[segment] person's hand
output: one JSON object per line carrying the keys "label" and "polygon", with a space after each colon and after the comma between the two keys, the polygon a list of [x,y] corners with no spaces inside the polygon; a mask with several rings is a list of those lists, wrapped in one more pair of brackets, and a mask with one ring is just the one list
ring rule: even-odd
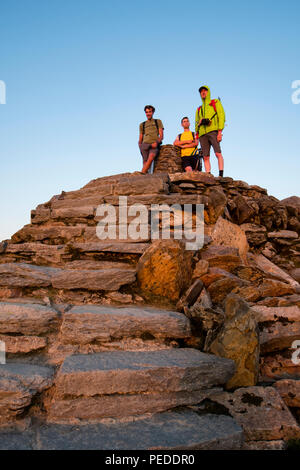
{"label": "person's hand", "polygon": [[151,148],[156,149],[158,145],[157,142],[154,142],[151,146]]}
{"label": "person's hand", "polygon": [[220,142],[222,141],[222,131],[220,130],[219,129],[217,137],[217,141]]}

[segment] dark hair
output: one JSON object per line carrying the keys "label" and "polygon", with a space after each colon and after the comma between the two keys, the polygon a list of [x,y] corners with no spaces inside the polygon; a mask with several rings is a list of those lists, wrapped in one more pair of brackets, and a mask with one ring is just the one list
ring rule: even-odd
{"label": "dark hair", "polygon": [[202,89],[206,89],[204,90],[208,91],[208,88],[204,86],[201,86],[199,89],[199,93],[201,93]]}
{"label": "dark hair", "polygon": [[148,110],[146,109],[150,109],[154,112],[153,113],[155,112],[155,108],[151,105],[147,105],[144,107],[144,111]]}
{"label": "dark hair", "polygon": [[188,119],[188,120],[190,119],[186,116],[181,119],[181,122],[182,124],[183,120]]}

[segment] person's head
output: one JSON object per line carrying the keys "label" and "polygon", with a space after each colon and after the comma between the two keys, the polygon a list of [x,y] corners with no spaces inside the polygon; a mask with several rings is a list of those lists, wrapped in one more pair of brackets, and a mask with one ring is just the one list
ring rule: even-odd
{"label": "person's head", "polygon": [[155,108],[151,105],[146,105],[144,109],[147,119],[151,119],[155,111]]}
{"label": "person's head", "polygon": [[205,99],[207,96],[208,92],[208,88],[204,86],[202,86],[199,88],[199,92],[202,99]]}
{"label": "person's head", "polygon": [[181,126],[182,124],[183,129],[188,130],[190,126],[190,122],[188,117],[183,117],[181,121]]}

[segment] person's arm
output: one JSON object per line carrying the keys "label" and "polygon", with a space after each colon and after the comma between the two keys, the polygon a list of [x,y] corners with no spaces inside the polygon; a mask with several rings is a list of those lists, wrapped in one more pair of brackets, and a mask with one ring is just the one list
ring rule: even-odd
{"label": "person's arm", "polygon": [[202,121],[202,119],[200,119],[198,107],[196,111],[195,122],[195,134],[197,139],[199,135],[199,127]]}
{"label": "person's arm", "polygon": [[164,130],[162,126],[162,124],[160,121],[159,125],[162,127],[159,127],[159,135],[157,141],[152,144],[152,148],[157,148],[159,144],[161,144],[163,140],[164,136]]}
{"label": "person's arm", "polygon": [[143,141],[143,124],[140,124],[139,129],[139,139],[138,144],[140,145]]}
{"label": "person's arm", "polygon": [[179,135],[178,135],[175,140],[173,144],[173,145],[178,147],[182,147],[183,143],[179,140]]}
{"label": "person's arm", "polygon": [[222,139],[222,132],[224,128],[225,124],[225,114],[224,109],[220,101],[218,99],[216,102],[216,109],[218,118],[219,126],[217,140],[220,142]]}
{"label": "person's arm", "polygon": [[164,130],[165,129],[161,128],[159,130],[159,138],[158,143],[161,143],[163,141],[164,135]]}

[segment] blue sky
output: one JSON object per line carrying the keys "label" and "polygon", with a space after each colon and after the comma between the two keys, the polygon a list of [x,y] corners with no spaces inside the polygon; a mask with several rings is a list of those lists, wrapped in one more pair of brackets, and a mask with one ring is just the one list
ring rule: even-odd
{"label": "blue sky", "polygon": [[[267,188],[269,193],[281,199],[290,195],[299,195],[299,147],[300,105],[292,104],[292,81],[300,80],[299,57],[299,1],[274,2],[269,0],[248,2],[216,0],[212,2],[165,0],[146,2],[112,0],[108,2],[93,0],[12,0],[0,3],[0,79],[7,84],[7,103],[0,106],[0,144],[1,166],[0,207],[1,211],[0,240],[8,238],[30,220],[30,210],[62,191],[78,189],[96,177],[140,169],[141,159],[137,146],[139,123],[144,120],[144,104],[154,104],[165,126],[165,143],[171,143],[179,132],[181,116],[188,115],[194,121],[195,110],[199,103],[198,87],[204,83],[211,87],[212,97],[221,97],[227,120],[224,133],[223,152],[225,163],[225,175]],[[212,154],[212,172],[217,175],[217,160]]]}

